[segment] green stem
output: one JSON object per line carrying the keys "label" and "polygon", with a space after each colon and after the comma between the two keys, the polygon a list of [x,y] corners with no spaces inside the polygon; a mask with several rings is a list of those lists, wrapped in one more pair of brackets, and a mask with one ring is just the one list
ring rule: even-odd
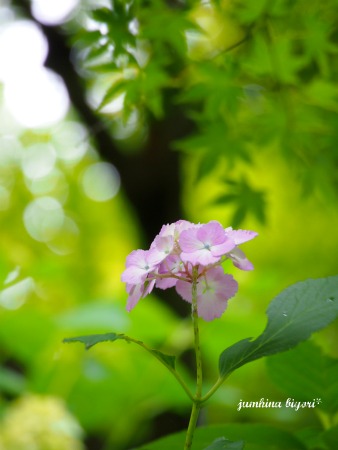
{"label": "green stem", "polygon": [[217,382],[214,385],[202,398],[201,396],[200,402],[203,403],[207,401],[219,388],[223,383],[225,381],[226,377],[222,377],[224,378],[218,378]]}
{"label": "green stem", "polygon": [[189,424],[186,435],[186,439],[185,443],[184,450],[188,450],[191,449],[192,441],[198,418],[200,409],[200,404],[195,400],[194,399],[190,418]]}
{"label": "green stem", "polygon": [[194,332],[194,345],[196,360],[196,392],[194,397],[192,400],[193,402],[191,414],[185,442],[184,450],[190,450],[192,445],[193,437],[197,422],[201,406],[202,390],[202,362],[200,345],[199,334],[198,320],[197,301],[197,283],[198,271],[196,267],[193,270],[192,295],[192,317]]}

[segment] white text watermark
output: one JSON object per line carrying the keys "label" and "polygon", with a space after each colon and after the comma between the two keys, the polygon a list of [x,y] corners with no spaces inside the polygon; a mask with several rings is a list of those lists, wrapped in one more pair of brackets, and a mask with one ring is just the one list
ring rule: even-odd
{"label": "white text watermark", "polygon": [[237,406],[237,410],[239,411],[243,409],[250,408],[288,408],[297,411],[301,409],[308,408],[314,408],[320,404],[322,399],[316,398],[309,401],[298,401],[292,398],[289,398],[285,401],[271,401],[268,399],[262,398],[258,401],[246,401],[240,400]]}

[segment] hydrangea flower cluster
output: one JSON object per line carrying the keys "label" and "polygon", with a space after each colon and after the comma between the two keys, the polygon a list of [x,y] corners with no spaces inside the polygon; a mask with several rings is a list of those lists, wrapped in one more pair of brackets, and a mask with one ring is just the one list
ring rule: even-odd
{"label": "hydrangea flower cluster", "polygon": [[128,295],[127,310],[130,311],[135,307],[139,300],[149,294],[155,286],[161,289],[174,287],[179,295],[188,302],[192,303],[192,283],[196,283],[197,308],[198,316],[207,321],[220,317],[226,309],[228,299],[234,296],[238,289],[238,284],[230,274],[225,274],[221,265],[226,259],[230,259],[236,267],[242,270],[252,270],[253,266],[238,245],[250,240],[257,236],[256,232],[245,230],[234,230],[230,227],[225,229],[218,221],[211,221],[205,224],[194,224],[184,220],[180,220],[172,224],[164,225],[152,243],[149,250],[136,250],[127,255],[126,268],[121,277],[122,281],[126,283]]}

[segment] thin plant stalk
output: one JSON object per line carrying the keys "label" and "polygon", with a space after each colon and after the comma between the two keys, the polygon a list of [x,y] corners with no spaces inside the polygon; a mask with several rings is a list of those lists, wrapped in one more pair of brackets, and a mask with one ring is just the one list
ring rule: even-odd
{"label": "thin plant stalk", "polygon": [[202,362],[200,345],[199,334],[198,320],[197,303],[197,281],[198,273],[197,268],[193,268],[192,295],[192,318],[194,333],[194,345],[196,360],[196,392],[194,397],[192,400],[192,409],[189,423],[186,435],[184,450],[189,450],[191,449],[194,433],[196,426],[201,406],[202,390]]}

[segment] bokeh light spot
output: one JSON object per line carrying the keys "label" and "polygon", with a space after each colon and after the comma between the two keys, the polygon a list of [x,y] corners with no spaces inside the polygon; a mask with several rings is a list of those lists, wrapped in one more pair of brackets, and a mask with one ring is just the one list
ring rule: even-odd
{"label": "bokeh light spot", "polygon": [[66,216],[62,227],[56,237],[47,244],[50,249],[55,253],[59,255],[66,255],[72,253],[75,249],[76,245],[78,241],[79,232],[79,228],[73,219]]}
{"label": "bokeh light spot", "polygon": [[20,79],[14,77],[5,84],[4,94],[5,100],[9,110],[15,119],[23,126],[32,128],[41,127],[46,127],[54,124],[63,119],[67,112],[69,107],[69,99],[67,90],[62,79],[56,74],[50,70],[39,68],[34,71],[26,73],[24,78],[20,75]]}
{"label": "bokeh light spot", "polygon": [[80,161],[85,154],[88,148],[88,132],[84,126],[77,122],[73,121],[65,121],[57,125],[53,131],[52,137],[56,150],[58,158],[68,163],[76,163]]}
{"label": "bokeh light spot", "polygon": [[46,39],[38,26],[31,21],[25,20],[20,20],[7,24],[0,33],[0,79],[4,81],[10,81],[13,77],[18,76],[22,77],[26,76],[27,72],[42,66],[45,61],[48,51],[48,45]]}
{"label": "bokeh light spot", "polygon": [[69,191],[69,186],[67,182],[66,178],[63,172],[55,168],[45,176],[40,178],[31,179],[27,178],[25,181],[26,186],[33,195],[37,196],[41,196],[50,195],[57,199],[63,204],[67,200]]}
{"label": "bokeh light spot", "polygon": [[34,200],[27,206],[24,212],[24,223],[27,231],[33,239],[45,243],[52,240],[60,231],[63,225],[64,219],[64,212],[62,206],[55,198],[46,196],[45,197],[41,197]]}
{"label": "bokeh light spot", "polygon": [[10,204],[10,194],[9,190],[4,187],[0,185],[0,210],[5,210],[9,208]]}
{"label": "bokeh light spot", "polygon": [[74,11],[79,4],[79,0],[53,0],[55,1],[47,0],[32,0],[32,13],[35,18],[40,22],[47,25],[58,25],[64,23]]}
{"label": "bokeh light spot", "polygon": [[25,176],[33,180],[41,178],[46,176],[53,170],[56,159],[55,151],[51,145],[47,144],[36,144],[29,147],[23,152],[22,167]]}
{"label": "bokeh light spot", "polygon": [[113,165],[103,162],[96,163],[88,167],[84,172],[82,182],[84,191],[88,197],[95,201],[102,202],[112,199],[117,193],[120,187],[120,177],[118,172]]}

